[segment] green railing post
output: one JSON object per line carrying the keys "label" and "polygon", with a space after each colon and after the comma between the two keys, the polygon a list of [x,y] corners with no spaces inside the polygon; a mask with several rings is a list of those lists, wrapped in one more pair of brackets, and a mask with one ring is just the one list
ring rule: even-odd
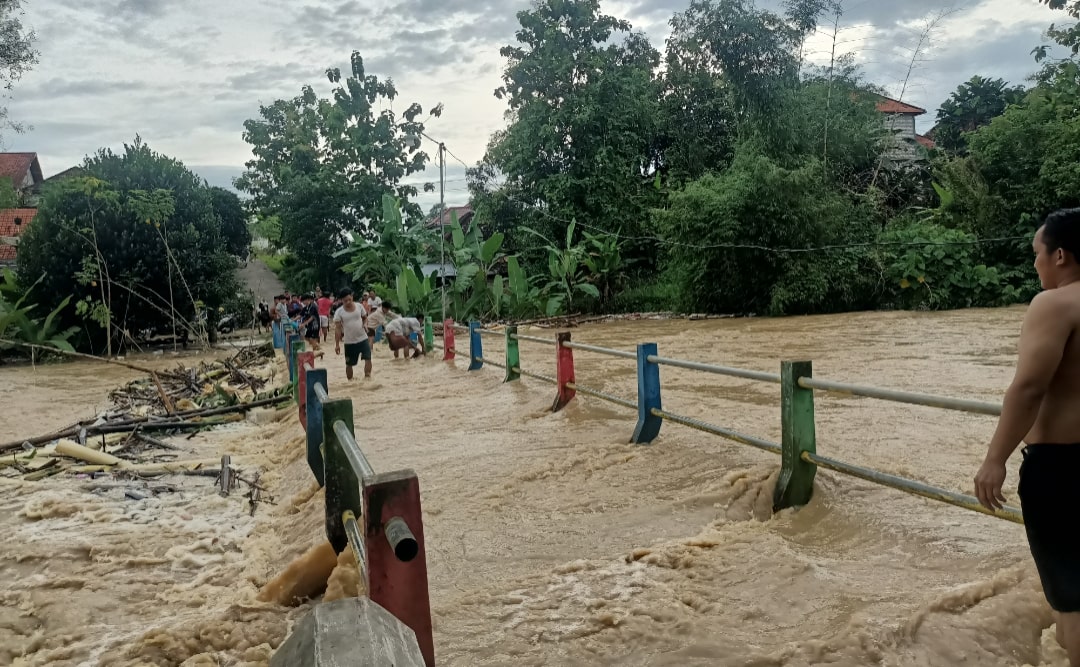
{"label": "green railing post", "polygon": [[291,391],[294,403],[299,404],[299,368],[298,355],[305,351],[305,344],[297,335],[290,346],[288,362],[290,371]]}
{"label": "green railing post", "polygon": [[505,333],[505,360],[506,372],[504,382],[508,382],[515,381],[520,379],[520,374],[516,369],[520,368],[519,342],[516,337],[517,333],[517,326],[506,326]]}
{"label": "green railing post", "polygon": [[434,337],[432,321],[429,315],[425,320],[423,336],[424,354],[430,354],[433,349],[434,341]]}
{"label": "green railing post", "polygon": [[781,371],[782,466],[774,493],[774,511],[806,505],[812,497],[816,466],[802,459],[802,452],[816,453],[816,441],[813,390],[801,388],[798,383],[799,377],[812,377],[812,361],[795,362],[783,361]]}
{"label": "green railing post", "polygon": [[338,421],[343,421],[350,432],[354,432],[352,400],[343,399],[330,401],[323,404],[323,434],[322,455],[324,467],[325,495],[325,526],[328,539],[337,553],[341,553],[347,545],[348,541],[342,518],[345,510],[351,510],[358,516],[362,516],[360,481],[353,470],[334,431],[334,424]]}

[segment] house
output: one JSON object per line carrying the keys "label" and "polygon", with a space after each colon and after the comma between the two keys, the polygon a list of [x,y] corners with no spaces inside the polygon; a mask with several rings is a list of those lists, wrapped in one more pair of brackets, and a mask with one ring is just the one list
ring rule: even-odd
{"label": "house", "polygon": [[17,251],[18,238],[31,222],[37,213],[37,208],[15,208],[0,211],[0,266],[12,266],[15,262]]}
{"label": "house", "polygon": [[463,230],[467,231],[472,220],[475,214],[471,206],[467,205],[463,206],[454,206],[448,207],[438,215],[434,215],[425,222],[425,226],[430,229],[437,229],[444,225],[448,228],[452,223],[452,215],[456,214],[457,219]]}
{"label": "house", "polygon": [[[464,232],[468,231],[475,214],[471,206],[449,206],[439,214],[434,215],[425,222],[425,228],[432,230],[445,229],[445,238],[449,241],[451,234],[449,228],[455,215]],[[444,265],[437,263],[425,264],[421,269],[424,277],[435,275],[435,285],[440,285],[444,279],[449,282],[456,277],[456,269],[451,261]]]}
{"label": "house", "polygon": [[932,149],[935,145],[931,138],[916,133],[916,117],[927,113],[925,109],[893,99],[878,95],[876,106],[877,111],[885,115],[886,119],[885,123],[887,128],[895,134],[895,143],[886,151],[886,157],[895,164],[912,163],[924,159],[922,152],[916,146],[921,146],[927,149]]}
{"label": "house", "polygon": [[24,204],[36,206],[36,199],[44,179],[38,158],[36,153],[0,153],[0,178],[10,179],[12,185]]}
{"label": "house", "polygon": [[80,177],[85,175],[85,170],[81,167],[75,166],[44,179],[43,185],[48,185],[72,178]]}

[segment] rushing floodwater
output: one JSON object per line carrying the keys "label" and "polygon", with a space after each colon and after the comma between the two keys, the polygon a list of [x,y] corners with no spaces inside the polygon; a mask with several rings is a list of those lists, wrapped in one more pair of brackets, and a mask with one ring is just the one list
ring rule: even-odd
{"label": "rushing floodwater", "polygon": [[[375,380],[346,386],[340,359],[329,353],[330,395],[353,397],[358,438],[377,470],[412,467],[422,482],[437,657],[443,665],[953,666],[1065,666],[1064,654],[1052,642],[1051,619],[1026,549],[1023,527],[821,471],[814,500],[804,510],[768,517],[778,457],[669,423],[652,447],[629,446],[634,413],[581,395],[563,413],[548,414],[553,388],[532,379],[504,386],[499,368],[467,373],[464,362],[393,362],[382,346],[376,351]],[[300,426],[287,420],[178,441],[195,459],[230,453],[260,466],[277,503],[250,514],[242,497],[219,498],[208,478],[170,479],[178,491],[142,501],[123,500],[123,488],[92,489],[88,481],[54,477],[39,483],[0,482],[0,665],[264,665],[302,609],[287,609],[256,600],[257,589],[322,539],[322,501],[303,460]],[[573,331],[575,340],[629,350],[638,342],[657,342],[662,355],[778,372],[780,359],[812,359],[818,377],[997,401],[1011,378],[1022,308],[938,313],[886,313],[761,320],[634,322],[585,326]],[[968,493],[993,427],[994,419],[857,398],[817,396],[818,452]],[[82,363],[56,367],[2,369],[5,410],[0,419],[0,439],[6,440],[59,427],[103,404],[104,391],[131,375]],[[779,387],[664,367],[661,371],[665,409],[774,440],[780,438]],[[633,362],[577,352],[578,383],[633,399],[636,385]],[[522,343],[524,368],[553,374],[554,347]],[[501,340],[485,336],[485,358],[501,359]],[[1012,462],[1005,492],[1015,504],[1016,461]]]}

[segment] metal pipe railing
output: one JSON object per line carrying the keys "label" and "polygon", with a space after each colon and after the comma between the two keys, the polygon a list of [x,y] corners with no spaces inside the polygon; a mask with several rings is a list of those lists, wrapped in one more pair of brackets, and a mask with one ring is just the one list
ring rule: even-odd
{"label": "metal pipe railing", "polygon": [[350,510],[346,510],[343,514],[343,520],[345,532],[349,543],[352,547],[357,564],[358,570],[363,578],[367,564],[367,557],[365,543],[361,533],[354,513]]}
{"label": "metal pipe railing", "polygon": [[649,355],[646,360],[650,363],[675,367],[715,374],[764,382],[779,384],[781,379],[779,374],[728,367],[670,358]]}
{"label": "metal pipe railing", "polygon": [[776,454],[782,454],[782,448],[780,444],[702,421],[668,412],[663,410],[654,408],[650,411],[652,415],[692,428],[760,449]]}
{"label": "metal pipe railing", "polygon": [[637,358],[635,353],[596,346],[578,343],[570,341],[562,342],[563,347],[576,350],[587,351],[606,355],[634,360]]}
{"label": "metal pipe railing", "polygon": [[474,359],[482,363],[494,366],[505,370],[506,366],[498,362],[491,361],[483,357],[474,357]]}
{"label": "metal pipe railing", "polygon": [[375,472],[360,448],[348,426],[343,421],[339,420],[333,424],[333,430],[339,441],[343,453],[353,469],[354,473],[361,479],[374,476]]}
{"label": "metal pipe railing", "polygon": [[801,455],[802,460],[820,467],[906,492],[910,494],[942,502],[973,511],[993,516],[1016,523],[1024,523],[1020,509],[1006,505],[1002,510],[992,511],[983,507],[975,497],[928,485],[920,482],[858,466],[804,451]]}
{"label": "metal pipe railing", "polygon": [[326,403],[330,401],[326,388],[320,383],[314,383],[314,391],[318,400],[322,403]]}
{"label": "metal pipe railing", "polygon": [[1001,405],[987,402],[881,388],[851,384],[809,377],[799,377],[798,385],[803,388],[872,398],[894,402],[986,415],[999,416],[1001,412]]}
{"label": "metal pipe railing", "polygon": [[549,376],[536,373],[524,370],[519,367],[514,367],[513,371],[521,375],[553,384],[558,384],[557,379]]}
{"label": "metal pipe railing", "polygon": [[511,336],[514,340],[533,342],[542,344],[553,345],[553,346],[557,345],[557,341],[554,339],[549,339],[521,334],[514,334]]}
{"label": "metal pipe railing", "polygon": [[567,387],[577,392],[597,398],[634,410],[638,409],[637,403],[597,390],[581,386],[575,383],[566,383]]}

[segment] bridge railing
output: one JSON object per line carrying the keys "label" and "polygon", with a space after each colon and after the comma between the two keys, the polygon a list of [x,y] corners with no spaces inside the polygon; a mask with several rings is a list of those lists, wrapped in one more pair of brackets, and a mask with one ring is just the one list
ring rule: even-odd
{"label": "bridge railing", "polygon": [[[377,474],[355,438],[352,399],[331,399],[326,370],[314,368],[314,353],[306,351],[297,333],[288,335],[284,351],[299,410],[299,420],[305,431],[307,463],[319,485],[325,489],[325,529],[328,541],[338,555],[351,545],[367,597],[413,632],[425,667],[434,667],[434,649],[419,482],[415,472],[407,469]],[[378,634],[368,645],[337,647],[345,653],[327,653],[319,664],[343,664],[332,656],[345,655],[359,661],[356,650],[372,651],[364,660],[385,660],[387,664],[412,664],[407,644],[389,636],[402,634],[383,624],[354,628],[353,636]],[[333,622],[325,627],[316,622],[306,626],[306,632],[339,634],[343,629]],[[289,641],[308,650],[321,640],[317,637]],[[341,644],[341,639],[327,639],[327,646]],[[363,624],[370,613],[355,621]]]}
{"label": "bridge railing", "polygon": [[[517,381],[523,376],[556,385],[556,396],[551,410],[560,411],[578,392],[637,412],[637,422],[630,442],[647,445],[657,438],[665,420],[782,456],[781,467],[774,495],[774,510],[805,505],[811,500],[816,472],[819,467],[912,494],[1017,523],[1024,523],[1019,509],[1011,506],[995,511],[985,509],[973,496],[824,456],[817,452],[814,393],[821,391],[983,415],[1000,416],[1001,404],[832,381],[814,377],[811,361],[782,361],[779,374],[659,356],[656,343],[640,343],[633,352],[573,342],[569,332],[559,332],[553,339],[520,334],[515,326],[506,326],[501,333],[483,328],[479,322],[471,322],[467,328],[447,320],[444,324],[444,359],[451,360],[461,353],[454,346],[454,330],[467,330],[469,371],[479,371],[486,363],[505,370],[504,382]],[[662,409],[661,365],[671,367],[780,385],[781,439],[779,443]],[[579,384],[574,370],[574,350],[635,361],[637,368],[637,400],[613,395]],[[555,346],[555,376],[522,370],[519,345],[524,342]],[[505,343],[505,363],[499,364],[484,357],[482,336],[501,336]]]}

